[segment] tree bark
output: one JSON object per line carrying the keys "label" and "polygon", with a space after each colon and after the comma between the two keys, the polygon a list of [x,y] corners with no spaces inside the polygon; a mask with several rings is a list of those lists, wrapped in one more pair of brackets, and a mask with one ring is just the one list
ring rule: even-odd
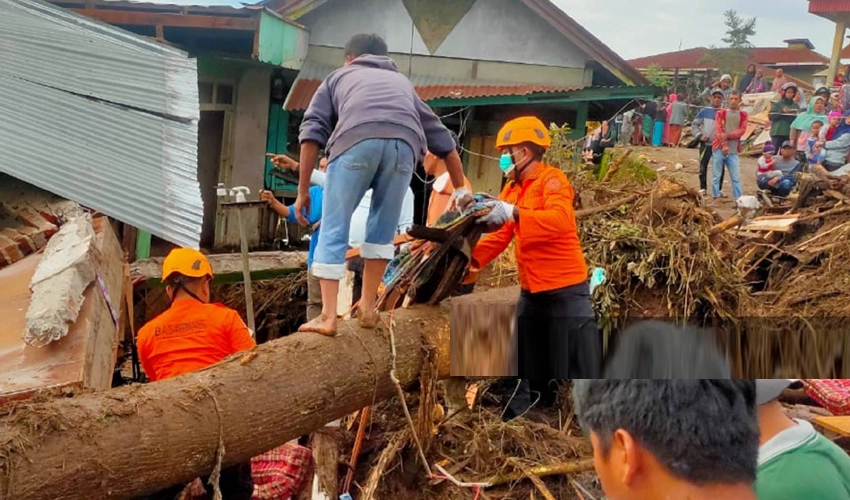
{"label": "tree bark", "polygon": [[[52,499],[131,498],[207,475],[214,469],[220,437],[224,446],[223,467],[238,464],[366,406],[397,394],[390,378],[391,352],[388,329],[361,330],[355,321],[341,322],[336,339],[309,334],[297,334],[256,347],[253,357],[242,355],[198,372],[155,383],[129,386],[74,397],[19,403],[14,409],[7,407],[0,410],[0,498]],[[448,306],[402,309],[382,317],[393,316],[397,353],[397,376],[404,387],[418,380],[428,349],[436,349],[436,371],[442,379],[449,375],[449,323]]]}

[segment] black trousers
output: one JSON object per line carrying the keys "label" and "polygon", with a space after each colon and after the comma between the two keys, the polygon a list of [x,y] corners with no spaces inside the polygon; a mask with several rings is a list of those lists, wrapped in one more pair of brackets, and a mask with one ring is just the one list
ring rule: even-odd
{"label": "black trousers", "polygon": [[[700,157],[699,166],[700,168],[699,173],[700,189],[707,191],[707,172],[713,156],[712,149],[712,144],[700,142]],[[722,189],[725,173],[725,169],[722,170],[720,178],[720,188]]]}
{"label": "black trousers", "polygon": [[[219,486],[222,494],[223,500],[250,500],[253,494],[254,486],[251,471],[251,467],[250,462],[222,469],[219,482]],[[182,492],[187,485],[176,485],[149,496],[137,497],[137,500],[175,500]],[[206,491],[206,499],[213,499],[213,490],[212,486],[208,484],[209,476],[201,478]]]}
{"label": "black trousers", "polygon": [[534,293],[522,290],[517,306],[517,338],[518,378],[540,381],[555,379],[588,379],[601,377],[602,363],[602,338],[599,333],[591,303],[589,282],[546,292]]}

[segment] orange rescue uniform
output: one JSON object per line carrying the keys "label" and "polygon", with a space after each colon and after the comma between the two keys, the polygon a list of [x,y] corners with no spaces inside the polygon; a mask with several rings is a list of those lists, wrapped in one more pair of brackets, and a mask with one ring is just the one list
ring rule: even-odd
{"label": "orange rescue uniform", "polygon": [[578,230],[573,205],[574,191],[566,175],[556,167],[540,164],[521,182],[509,181],[500,194],[500,199],[516,206],[519,212],[518,222],[509,222],[497,231],[487,235],[479,241],[473,252],[472,271],[480,270],[504,251],[516,235],[516,258],[522,290],[534,293],[556,290],[585,282],[588,278],[588,270],[578,235]]}
{"label": "orange rescue uniform", "polygon": [[193,298],[182,298],[175,301],[169,309],[148,323],[140,330],[137,341],[139,358],[146,374],[151,381],[161,380],[196,371],[219,362],[233,354],[250,349],[256,346],[247,327],[237,312],[220,304],[205,304]]}

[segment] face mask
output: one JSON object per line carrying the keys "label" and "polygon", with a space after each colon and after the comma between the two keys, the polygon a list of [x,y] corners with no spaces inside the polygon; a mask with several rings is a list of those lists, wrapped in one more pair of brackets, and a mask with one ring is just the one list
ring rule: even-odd
{"label": "face mask", "polygon": [[499,165],[501,170],[506,177],[515,169],[515,165],[512,158],[511,154],[505,151],[500,158]]}

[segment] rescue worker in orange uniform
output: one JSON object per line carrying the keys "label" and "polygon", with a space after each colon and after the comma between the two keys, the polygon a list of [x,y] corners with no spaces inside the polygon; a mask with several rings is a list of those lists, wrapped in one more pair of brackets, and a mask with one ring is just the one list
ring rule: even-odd
{"label": "rescue worker in orange uniform", "polygon": [[600,378],[602,366],[602,343],[592,307],[587,267],[578,234],[578,228],[573,207],[574,191],[566,175],[559,168],[544,164],[542,159],[551,142],[550,133],[537,117],[522,117],[510,121],[499,131],[496,146],[502,153],[500,166],[508,181],[497,200],[489,201],[491,212],[478,220],[491,232],[479,241],[473,252],[471,277],[466,282],[473,281],[477,272],[500,255],[516,236],[516,258],[521,286],[521,293],[517,307],[517,337],[518,377],[533,380]]}
{"label": "rescue worker in orange uniform", "polygon": [[[217,363],[238,352],[251,349],[256,345],[247,327],[237,312],[219,304],[210,304],[210,284],[213,278],[213,271],[207,258],[197,250],[186,248],[179,248],[172,251],[164,261],[162,276],[171,305],[169,309],[148,323],[139,331],[137,345],[140,362],[148,378],[153,382],[196,371]],[[250,462],[222,470],[219,483],[224,500],[249,500],[253,493]],[[173,499],[183,490],[185,485],[177,485],[147,498],[152,499]],[[205,477],[203,482],[211,499],[212,489]]]}

